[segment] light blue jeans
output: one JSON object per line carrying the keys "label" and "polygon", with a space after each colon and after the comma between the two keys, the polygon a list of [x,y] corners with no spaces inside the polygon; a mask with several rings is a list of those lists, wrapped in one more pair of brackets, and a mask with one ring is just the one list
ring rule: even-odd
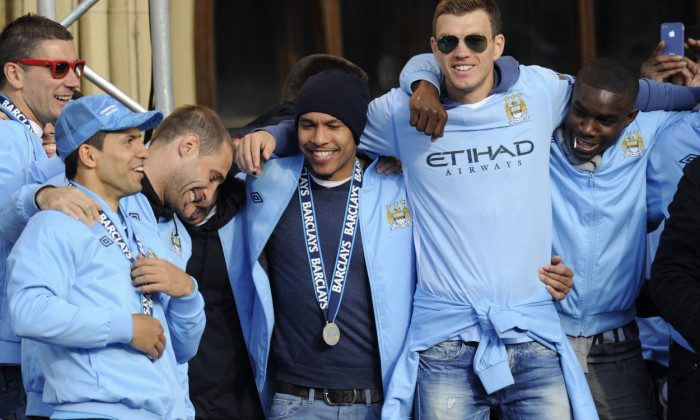
{"label": "light blue jeans", "polygon": [[558,354],[536,342],[529,342],[506,346],[514,384],[488,395],[473,369],[473,361],[477,346],[458,341],[443,342],[421,353],[417,387],[414,405],[416,419],[479,419],[488,420],[492,409],[504,420],[514,419],[561,420],[571,419],[572,415]]}
{"label": "light blue jeans", "polygon": [[369,420],[380,419],[381,415],[382,402],[371,403],[370,405],[359,403],[348,405],[328,405],[323,400],[313,399],[313,394],[310,399],[288,394],[276,393],[273,397],[270,413],[270,420],[292,419],[307,420],[322,420],[333,419],[356,420]]}

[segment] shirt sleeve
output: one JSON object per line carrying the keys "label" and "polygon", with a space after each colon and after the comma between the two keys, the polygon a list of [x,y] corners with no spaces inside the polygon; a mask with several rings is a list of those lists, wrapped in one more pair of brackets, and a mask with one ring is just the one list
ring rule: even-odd
{"label": "shirt sleeve", "polygon": [[298,152],[298,140],[296,128],[294,120],[285,120],[274,126],[267,126],[255,131],[265,131],[271,134],[275,138],[276,146],[272,157],[283,157],[290,156]]}
{"label": "shirt sleeve", "polygon": [[413,92],[411,87],[413,83],[421,80],[425,80],[432,84],[440,91],[441,86],[443,79],[442,73],[438,63],[435,59],[433,54],[427,53],[417,55],[411,58],[402,69],[400,76],[400,85],[404,92],[411,95]]}
{"label": "shirt sleeve", "polygon": [[31,184],[42,184],[51,178],[63,172],[65,167],[58,156],[47,160],[37,160],[31,147],[32,138],[27,136],[33,136],[17,122],[17,128],[13,127],[9,129],[3,125],[2,136],[0,136],[0,208],[4,208],[11,196],[23,186]]}
{"label": "shirt sleeve", "polygon": [[700,101],[700,87],[689,87],[676,85],[669,83],[657,82],[650,79],[639,79],[639,92],[634,107],[643,111],[666,110],[664,111],[681,110],[692,110]]}
{"label": "shirt sleeve", "polygon": [[59,187],[67,185],[67,181],[63,173],[43,184],[35,183],[24,185],[16,192],[11,196],[7,204],[0,214],[0,233],[8,240],[12,242],[16,241],[30,218],[40,210],[36,204],[35,197],[38,191],[46,186]]}
{"label": "shirt sleeve", "polygon": [[[369,104],[367,118],[367,123],[363,133],[360,138],[360,143],[357,150],[377,156],[392,156],[401,159],[397,145],[395,132],[396,126],[394,117],[396,96],[403,93],[394,88],[389,92],[374,100]],[[405,111],[408,113],[408,107]]]}
{"label": "shirt sleeve", "polygon": [[[195,288],[191,295],[180,298],[167,297],[168,302],[163,302],[166,309],[166,317],[172,342],[174,352],[178,363],[184,363],[188,361],[196,354],[206,323],[204,309],[204,301],[202,296],[198,290],[198,285],[195,279],[192,278]],[[165,298],[165,295],[161,294],[161,298]]]}

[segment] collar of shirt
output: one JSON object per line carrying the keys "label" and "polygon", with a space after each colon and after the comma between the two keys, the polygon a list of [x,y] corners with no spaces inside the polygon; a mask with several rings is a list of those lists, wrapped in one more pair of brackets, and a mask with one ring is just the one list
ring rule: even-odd
{"label": "collar of shirt", "polygon": [[148,200],[154,213],[156,220],[159,220],[161,216],[167,220],[173,219],[173,213],[171,209],[164,206],[164,205],[152,186],[148,178],[144,173],[141,184],[142,184],[142,192]]}

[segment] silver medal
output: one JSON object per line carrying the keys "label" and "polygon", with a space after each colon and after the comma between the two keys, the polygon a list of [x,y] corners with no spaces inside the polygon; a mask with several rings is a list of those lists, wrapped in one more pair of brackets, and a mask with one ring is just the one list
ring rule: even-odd
{"label": "silver medal", "polygon": [[337,344],[340,336],[340,332],[338,326],[332,322],[328,322],[323,329],[323,338],[326,344],[333,346]]}

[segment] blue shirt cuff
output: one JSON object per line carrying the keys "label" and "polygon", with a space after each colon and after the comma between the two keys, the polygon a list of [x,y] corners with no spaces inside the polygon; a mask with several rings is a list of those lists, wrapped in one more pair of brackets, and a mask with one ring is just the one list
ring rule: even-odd
{"label": "blue shirt cuff", "polygon": [[114,312],[110,314],[110,323],[112,327],[108,339],[108,343],[129,343],[133,336],[133,323],[131,314],[120,312]]}

